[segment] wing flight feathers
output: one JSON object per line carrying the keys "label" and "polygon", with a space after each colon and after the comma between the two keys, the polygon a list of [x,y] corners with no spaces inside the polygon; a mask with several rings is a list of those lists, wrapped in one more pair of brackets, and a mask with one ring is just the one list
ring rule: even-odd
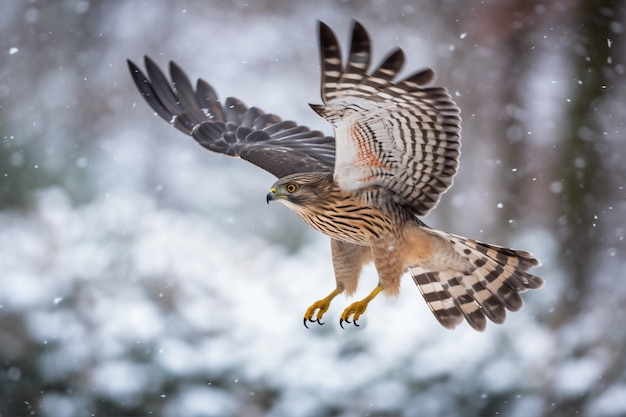
{"label": "wing flight feathers", "polygon": [[213,88],[203,80],[198,80],[195,90],[184,71],[172,61],[169,66],[171,83],[152,59],[146,56],[145,61],[146,74],[129,59],[128,64],[133,80],[146,101],[159,116],[184,133],[191,136],[202,146],[212,151],[244,159],[262,168],[278,177],[300,172],[331,172],[334,164],[334,138],[325,136],[320,131],[311,131],[307,126],[300,126],[291,121],[282,121],[278,115],[266,113],[256,107],[247,107],[242,101],[229,96],[222,105]]}
{"label": "wing flight feathers", "polygon": [[345,191],[356,191],[373,187],[387,190],[395,201],[410,209],[418,216],[426,215],[438,202],[442,194],[451,186],[457,171],[460,152],[460,111],[444,87],[424,87],[434,79],[434,72],[430,69],[418,71],[404,79],[394,82],[404,63],[405,57],[401,49],[395,48],[383,60],[380,65],[368,73],[371,56],[370,39],[361,24],[354,22],[348,63],[343,64],[337,38],[329,27],[320,22],[319,28],[322,68],[322,105],[311,105],[313,109],[333,125],[336,141],[336,152],[334,178]]}

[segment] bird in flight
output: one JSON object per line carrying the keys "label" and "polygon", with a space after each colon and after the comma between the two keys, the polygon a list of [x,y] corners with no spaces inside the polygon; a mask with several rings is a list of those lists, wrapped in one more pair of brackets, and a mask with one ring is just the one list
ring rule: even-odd
{"label": "bird in flight", "polygon": [[321,57],[321,104],[311,105],[312,109],[333,126],[333,138],[243,103],[232,96],[221,102],[211,85],[200,79],[194,88],[185,73],[173,62],[169,63],[170,82],[150,57],[145,57],[145,73],[129,59],[128,64],[133,80],[145,100],[159,116],[209,150],[247,160],[277,177],[267,196],[267,202],[277,201],[283,203],[309,225],[330,237],[336,287],[327,296],[313,303],[304,314],[304,324],[321,322],[335,296],[344,293],[349,296],[355,292],[363,265],[373,262],[380,280],[368,296],[345,307],[340,317],[340,324],[349,323],[356,325],[370,302],[380,293],[390,296],[398,295],[402,275],[408,271],[437,320],[446,328],[452,329],[465,319],[474,330],[483,331],[488,319],[499,324],[505,320],[506,310],[517,311],[522,307],[521,292],[542,287],[544,280],[526,271],[541,264],[531,253],[481,242],[430,228],[419,220],[438,204],[441,196],[452,184],[458,169],[460,152],[460,111],[444,87],[428,86],[434,76],[432,69],[418,71],[401,80],[394,81],[405,62],[401,48],[393,49],[378,67],[370,68],[371,54],[370,38],[361,24],[354,21],[350,49],[345,65],[336,36],[328,26],[319,21],[319,37]]}

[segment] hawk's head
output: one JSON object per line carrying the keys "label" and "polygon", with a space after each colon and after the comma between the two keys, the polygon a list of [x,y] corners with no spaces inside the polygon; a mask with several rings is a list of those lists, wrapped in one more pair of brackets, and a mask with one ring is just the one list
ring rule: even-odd
{"label": "hawk's head", "polygon": [[295,211],[302,208],[318,205],[329,193],[332,187],[333,183],[332,175],[328,173],[301,173],[289,175],[280,179],[273,184],[270,191],[267,195],[266,199],[268,203],[275,200],[282,202]]}

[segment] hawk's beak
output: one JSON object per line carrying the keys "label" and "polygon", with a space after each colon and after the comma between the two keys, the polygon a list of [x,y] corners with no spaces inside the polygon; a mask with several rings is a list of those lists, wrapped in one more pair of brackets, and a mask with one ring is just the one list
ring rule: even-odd
{"label": "hawk's beak", "polygon": [[277,198],[276,193],[276,189],[274,188],[273,187],[267,195],[266,198],[267,205],[269,202],[274,200]]}

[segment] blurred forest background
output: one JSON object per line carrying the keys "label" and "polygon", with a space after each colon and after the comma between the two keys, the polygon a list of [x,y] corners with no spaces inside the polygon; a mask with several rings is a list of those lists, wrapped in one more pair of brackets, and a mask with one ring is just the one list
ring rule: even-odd
{"label": "blurred forest background", "polygon": [[[626,6],[625,0],[348,1],[236,0],[158,2],[148,1],[4,1],[0,25],[0,416],[307,416],[626,416],[626,249],[626,126],[625,40]],[[274,178],[249,164],[207,152],[153,115],[132,84],[125,59],[141,63],[145,53],[164,66],[173,59],[193,78],[203,77],[224,97],[232,95],[249,104],[331,134],[331,129],[306,104],[320,102],[316,19],[329,24],[347,49],[352,18],[363,23],[372,37],[377,60],[397,44],[407,53],[406,74],[428,65],[437,71],[437,83],[447,87],[463,111],[463,156],[454,187],[425,221],[435,228],[533,252],[545,265],[534,271],[546,280],[545,288],[525,294],[525,309],[479,335],[464,324],[452,332],[440,328],[409,279],[397,299],[378,299],[370,306],[360,328],[343,330],[336,324],[345,299],[335,302],[323,327],[305,330],[300,319],[307,306],[334,288],[328,240],[309,229],[283,207],[265,205],[264,197]],[[376,282],[371,267],[364,276],[364,292]]]}

